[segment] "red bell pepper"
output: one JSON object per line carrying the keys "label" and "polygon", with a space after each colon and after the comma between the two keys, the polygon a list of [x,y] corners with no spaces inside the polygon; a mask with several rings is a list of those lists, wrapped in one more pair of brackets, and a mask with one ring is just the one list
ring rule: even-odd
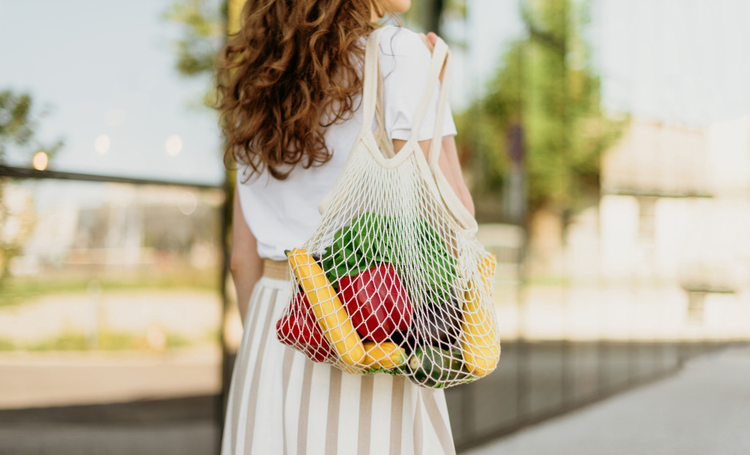
{"label": "red bell pepper", "polygon": [[277,337],[281,343],[298,349],[315,362],[324,362],[332,358],[334,354],[331,345],[317,321],[311,306],[304,292],[300,291],[294,295],[288,312],[277,321],[276,328]]}
{"label": "red bell pepper", "polygon": [[339,279],[339,294],[356,329],[362,337],[377,342],[383,342],[395,331],[406,331],[411,324],[413,309],[408,299],[407,294],[394,268],[388,264],[381,264],[361,272],[353,277],[344,276]]}

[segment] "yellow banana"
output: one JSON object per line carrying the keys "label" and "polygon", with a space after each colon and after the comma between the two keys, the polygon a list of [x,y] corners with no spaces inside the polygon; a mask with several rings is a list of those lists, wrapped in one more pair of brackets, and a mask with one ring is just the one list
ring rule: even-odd
{"label": "yellow banana", "polygon": [[[469,289],[466,293],[462,326],[462,345],[466,369],[476,377],[482,377],[495,369],[500,353],[497,333],[495,327],[494,314],[482,306],[482,300],[476,283],[469,283]],[[479,266],[481,280],[486,293],[492,295],[493,287],[492,281],[496,264],[496,259],[494,255],[488,255]]]}
{"label": "yellow banana", "polygon": [[339,356],[344,363],[353,366],[362,364],[365,357],[365,350],[360,337],[353,325],[345,308],[327,278],[322,269],[310,254],[305,249],[295,249],[287,253],[289,262],[305,293],[310,303],[316,318],[326,337],[334,347]]}
{"label": "yellow banana", "polygon": [[406,352],[396,344],[391,342],[386,342],[378,343],[367,341],[364,344],[366,355],[364,362],[368,367],[375,367],[379,366],[383,368],[388,369],[400,366],[406,363]]}

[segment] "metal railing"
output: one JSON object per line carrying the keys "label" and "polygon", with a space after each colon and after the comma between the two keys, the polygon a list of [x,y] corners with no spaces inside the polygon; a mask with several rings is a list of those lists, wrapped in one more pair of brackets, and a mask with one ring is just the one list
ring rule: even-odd
{"label": "metal railing", "polygon": [[138,185],[151,185],[179,187],[201,189],[215,189],[224,190],[224,186],[180,181],[175,181],[152,179],[147,179],[128,177],[70,172],[50,170],[36,170],[38,169],[0,165],[0,177],[5,177],[23,179],[33,179],[42,180],[46,179],[65,180],[87,182],[118,183]]}

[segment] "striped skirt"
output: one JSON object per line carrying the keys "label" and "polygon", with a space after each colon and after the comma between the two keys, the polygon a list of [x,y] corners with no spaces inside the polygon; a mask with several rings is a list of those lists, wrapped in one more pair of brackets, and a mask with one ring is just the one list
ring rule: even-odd
{"label": "striped skirt", "polygon": [[366,376],[348,374],[324,364],[311,362],[302,354],[280,343],[276,337],[275,324],[289,300],[289,282],[263,276],[255,287],[249,306],[245,327],[232,378],[222,443],[222,455],[328,454],[349,455],[414,454],[418,455],[455,454],[444,392],[417,387],[404,378],[381,374]]}

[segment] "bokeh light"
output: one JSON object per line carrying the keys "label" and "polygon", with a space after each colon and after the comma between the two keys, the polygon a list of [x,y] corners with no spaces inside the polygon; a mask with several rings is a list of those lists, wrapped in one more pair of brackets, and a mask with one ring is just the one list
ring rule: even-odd
{"label": "bokeh light", "polygon": [[95,143],[95,149],[97,153],[102,154],[106,153],[110,149],[111,141],[108,135],[102,134],[96,138]]}
{"label": "bokeh light", "polygon": [[175,156],[179,154],[182,148],[182,138],[178,135],[172,135],[167,138],[165,143],[165,147],[167,154],[171,156]]}
{"label": "bokeh light", "polygon": [[183,192],[178,202],[178,207],[181,212],[186,215],[191,215],[195,210],[197,206],[197,199],[195,195],[191,192]]}
{"label": "bokeh light", "polygon": [[33,167],[38,170],[45,170],[48,164],[48,157],[46,153],[42,151],[35,153],[32,162]]}

